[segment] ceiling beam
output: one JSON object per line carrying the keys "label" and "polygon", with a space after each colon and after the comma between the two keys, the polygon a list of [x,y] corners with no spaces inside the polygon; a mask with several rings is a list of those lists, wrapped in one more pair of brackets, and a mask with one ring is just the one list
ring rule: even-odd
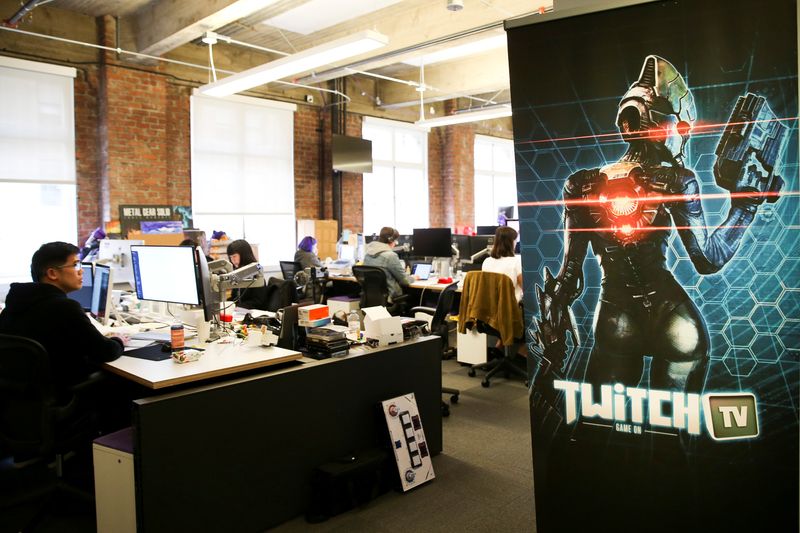
{"label": "ceiling beam", "polygon": [[138,51],[146,54],[160,56],[201,36],[204,32],[213,30],[242,18],[262,9],[277,0],[214,0],[192,1],[158,0],[141,9],[130,18],[135,34],[135,38]]}
{"label": "ceiling beam", "polygon": [[[452,98],[463,95],[475,95],[495,92],[510,87],[507,53],[504,48],[483,54],[427,67],[424,71],[425,86],[436,89],[428,89],[422,94],[427,101],[435,101]],[[378,80],[378,93],[386,109],[419,103],[420,94],[412,86],[390,81]],[[398,78],[419,81],[419,70],[412,70],[400,75],[393,76]]]}

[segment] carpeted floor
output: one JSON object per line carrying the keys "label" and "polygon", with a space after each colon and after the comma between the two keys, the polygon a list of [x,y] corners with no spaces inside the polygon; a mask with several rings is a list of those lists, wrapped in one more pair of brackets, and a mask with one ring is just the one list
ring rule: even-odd
{"label": "carpeted floor", "polygon": [[433,460],[436,479],[407,493],[390,492],[381,496],[364,507],[340,515],[320,524],[307,524],[301,516],[270,531],[281,533],[308,532],[368,532],[372,533],[443,532],[535,532],[530,428],[527,390],[520,380],[493,379],[491,387],[483,388],[480,384],[481,371],[476,378],[467,377],[467,369],[453,360],[443,361],[443,385],[461,390],[459,403],[451,406],[451,416],[443,419],[443,452]]}

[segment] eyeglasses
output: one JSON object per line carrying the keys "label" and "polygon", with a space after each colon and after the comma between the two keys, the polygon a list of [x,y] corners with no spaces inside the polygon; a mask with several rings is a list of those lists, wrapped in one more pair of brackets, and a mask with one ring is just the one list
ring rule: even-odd
{"label": "eyeglasses", "polygon": [[78,261],[73,264],[61,265],[62,266],[52,267],[53,268],[59,269],[70,268],[76,271],[81,271],[82,269],[82,263]]}

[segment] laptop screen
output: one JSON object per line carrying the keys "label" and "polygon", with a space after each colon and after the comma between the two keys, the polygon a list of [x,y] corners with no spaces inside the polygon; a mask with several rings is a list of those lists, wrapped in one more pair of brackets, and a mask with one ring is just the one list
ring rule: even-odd
{"label": "laptop screen", "polygon": [[429,279],[431,272],[432,268],[432,264],[426,263],[416,263],[413,268],[412,273],[416,276],[421,280],[425,280]]}

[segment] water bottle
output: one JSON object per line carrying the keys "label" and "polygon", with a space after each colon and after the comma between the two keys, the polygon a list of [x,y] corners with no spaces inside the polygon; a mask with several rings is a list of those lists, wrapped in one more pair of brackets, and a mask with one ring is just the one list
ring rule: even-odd
{"label": "water bottle", "polygon": [[352,340],[358,340],[360,335],[360,318],[359,314],[357,310],[352,310],[348,316],[347,323],[348,325],[349,335]]}

